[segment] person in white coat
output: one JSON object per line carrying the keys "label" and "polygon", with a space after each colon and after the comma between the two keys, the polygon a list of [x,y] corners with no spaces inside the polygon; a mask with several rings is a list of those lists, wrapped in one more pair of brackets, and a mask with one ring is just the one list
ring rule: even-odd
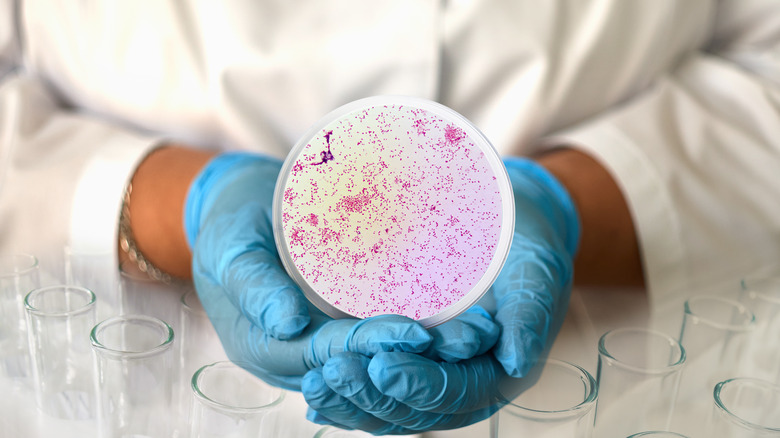
{"label": "person in white coat", "polygon": [[[84,251],[121,253],[118,236],[122,202],[130,182],[133,247],[161,272],[184,279],[193,276],[193,247],[182,221],[190,188],[210,161],[226,151],[247,151],[282,159],[306,128],[330,110],[360,97],[387,94],[411,95],[435,100],[460,112],[480,128],[503,155],[530,157],[563,186],[574,205],[578,237],[571,253],[574,285],[643,287],[652,303],[660,303],[694,287],[736,280],[746,272],[771,267],[780,259],[780,76],[780,3],[770,0],[625,1],[611,0],[502,1],[498,0],[427,1],[243,2],[64,2],[0,0],[0,250],[48,254],[67,245]],[[416,430],[374,413],[381,423],[345,418],[323,406],[335,424],[396,433]],[[432,416],[425,428],[456,427],[485,417],[482,413],[451,423]],[[264,326],[282,340],[298,337],[308,320],[290,331]],[[544,327],[554,339],[554,322]],[[565,298],[554,312],[565,311]]]}

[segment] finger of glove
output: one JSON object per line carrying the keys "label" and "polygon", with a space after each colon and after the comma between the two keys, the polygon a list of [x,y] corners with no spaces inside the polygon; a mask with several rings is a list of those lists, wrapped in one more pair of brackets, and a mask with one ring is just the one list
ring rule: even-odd
{"label": "finger of glove", "polygon": [[333,357],[323,368],[322,374],[327,385],[358,409],[390,424],[399,426],[405,430],[419,431],[445,428],[459,427],[482,419],[481,412],[458,415],[435,413],[416,410],[381,392],[376,388],[371,380],[367,370],[371,359],[360,355],[349,353],[345,353]]}
{"label": "finger of glove", "polygon": [[228,356],[233,359],[249,363],[266,374],[285,381],[285,387],[300,386],[300,378],[311,369],[322,366],[332,355],[345,351],[354,351],[370,356],[383,351],[424,351],[430,343],[432,337],[415,321],[399,315],[386,315],[365,320],[349,319],[334,320],[318,312],[314,312],[312,322],[299,337],[289,340],[280,340],[265,334],[261,328],[249,321],[224,292],[222,287],[212,282],[209,278],[196,275],[195,280],[203,304]]}
{"label": "finger of glove", "polygon": [[266,251],[253,251],[242,255],[235,260],[226,280],[226,288],[237,292],[241,310],[249,320],[263,328],[265,332],[278,339],[285,340],[299,336],[309,323],[310,319],[306,299],[283,268],[274,254]]}
{"label": "finger of glove", "polygon": [[322,369],[322,375],[327,386],[359,409],[375,418],[379,418],[390,423],[418,430],[426,425],[420,425],[418,412],[390,397],[386,396],[377,390],[371,381],[367,371],[371,359],[365,356],[353,353],[342,353],[331,358]]}
{"label": "finger of glove", "polygon": [[223,286],[234,303],[252,323],[257,325],[270,335],[279,339],[290,339],[299,335],[310,322],[305,298],[281,265],[278,259],[268,217],[259,203],[248,203],[229,213],[212,214],[202,228],[195,247],[195,270],[197,274],[210,277],[215,282]]}
{"label": "finger of glove", "polygon": [[535,363],[543,352],[545,348],[549,331],[550,317],[547,307],[543,304],[538,302],[539,294],[518,292],[506,298],[496,314],[496,319],[502,326],[502,334],[493,352],[496,358],[502,365],[507,374],[514,377],[523,377]]}
{"label": "finger of glove", "polygon": [[476,305],[470,308],[463,314],[459,316],[459,320],[467,324],[477,332],[480,340],[480,347],[473,356],[479,356],[489,351],[496,343],[500,335],[501,329],[495,322],[489,312],[480,306]]}
{"label": "finger of glove", "polygon": [[562,321],[567,306],[570,287],[568,263],[533,243],[527,242],[513,242],[510,259],[492,287],[498,304],[495,321],[501,328],[501,335],[494,351],[496,357],[510,376],[520,377],[526,374],[543,352],[551,338],[551,334]]}
{"label": "finger of glove", "polygon": [[334,391],[327,385],[323,376],[323,368],[319,368],[309,371],[303,378],[301,388],[302,393],[310,409],[307,413],[307,418],[311,421],[320,424],[329,424],[348,429],[357,429],[366,431],[376,435],[393,434],[406,434],[411,432],[399,426],[391,424],[377,418],[353,405],[350,401]]}
{"label": "finger of glove", "polygon": [[443,324],[429,329],[433,339],[431,345],[424,355],[435,360],[441,359],[451,363],[466,359],[485,353],[494,345],[498,338],[500,330],[486,311],[478,306],[474,306],[466,312]]}
{"label": "finger of glove", "polygon": [[380,352],[394,351],[420,353],[426,350],[433,340],[432,336],[418,323],[410,318],[399,315],[381,315],[362,320],[348,319],[330,320],[314,333],[311,342],[311,348],[307,360],[311,369],[324,365],[326,361],[334,355],[346,351],[358,353],[371,357]]}
{"label": "finger of glove", "polygon": [[218,336],[228,358],[271,384],[289,389],[299,390],[301,377],[309,370],[302,358],[304,349],[310,348],[308,343],[299,338],[293,341],[281,341],[266,335],[261,328],[251,323],[226,295],[222,287],[206,277],[195,275],[193,279],[201,302]]}
{"label": "finger of glove", "polygon": [[422,355],[434,360],[443,360],[449,362],[456,362],[474,356],[481,346],[479,336],[476,331],[463,321],[453,319],[442,325],[427,329],[433,338],[430,346]]}
{"label": "finger of glove", "polygon": [[414,354],[390,352],[377,354],[371,361],[368,367],[368,374],[375,387],[383,393],[414,409],[428,412],[446,414],[465,414],[482,410],[496,403],[498,383],[504,374],[501,366],[490,353],[456,363],[438,362]]}

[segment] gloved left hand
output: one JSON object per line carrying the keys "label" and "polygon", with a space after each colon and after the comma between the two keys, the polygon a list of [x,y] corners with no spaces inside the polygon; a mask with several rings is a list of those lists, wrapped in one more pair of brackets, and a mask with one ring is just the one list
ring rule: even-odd
{"label": "gloved left hand", "polygon": [[384,351],[425,352],[435,339],[418,324],[406,317],[386,315],[365,320],[348,319],[333,320],[312,307],[285,271],[279,259],[272,231],[272,198],[281,162],[267,157],[245,153],[228,153],[213,158],[191,184],[185,208],[185,227],[193,253],[193,277],[197,292],[229,358],[270,383],[290,389],[299,389],[303,375],[310,370],[321,366],[334,354],[346,351],[356,352],[368,357]]}
{"label": "gloved left hand", "polygon": [[310,419],[316,422],[366,430],[376,434],[408,434],[426,430],[459,428],[485,419],[532,383],[533,379],[523,378],[546,352],[562,323],[568,304],[573,274],[573,259],[579,240],[579,221],[573,202],[561,184],[538,164],[526,159],[506,159],[506,164],[515,197],[516,221],[512,245],[506,264],[482,304],[489,308],[501,330],[499,340],[491,352],[455,363],[433,360],[420,355],[400,352],[380,353],[371,358],[358,354],[345,353],[333,356],[322,369],[311,370],[303,379],[303,393],[311,408]]}

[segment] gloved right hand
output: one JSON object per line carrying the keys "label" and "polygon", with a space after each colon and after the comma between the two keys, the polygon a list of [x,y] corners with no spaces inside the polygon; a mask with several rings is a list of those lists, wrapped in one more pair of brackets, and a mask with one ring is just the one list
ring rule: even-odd
{"label": "gloved right hand", "polygon": [[568,305],[573,276],[573,260],[579,241],[579,220],[574,204],[564,187],[544,168],[528,159],[508,158],[505,162],[515,197],[516,220],[512,245],[505,265],[486,297],[480,303],[489,310],[495,323],[502,329],[499,338],[491,352],[455,363],[433,360],[418,354],[383,351],[372,358],[346,352],[335,356],[321,369],[312,370],[304,379],[303,393],[311,408],[310,419],[318,422],[366,430],[376,434],[406,434],[428,430],[457,428],[483,420],[534,382],[529,373],[537,362],[545,356],[563,321]]}
{"label": "gloved right hand", "polygon": [[[429,333],[413,320],[402,316],[386,315],[363,320],[351,319],[333,320],[309,304],[302,293],[283,268],[277,252],[272,229],[272,198],[281,162],[272,158],[246,153],[230,153],[218,156],[208,163],[191,185],[185,208],[185,228],[193,253],[193,277],[198,294],[229,358],[268,382],[285,388],[299,390],[303,375],[310,370],[320,367],[332,356],[341,352],[354,352],[369,357],[388,351],[422,353],[435,359],[460,360],[484,352],[494,344],[499,331],[488,315],[480,319],[477,330],[457,319]],[[458,333],[459,342],[449,342],[456,336],[443,334]]]}

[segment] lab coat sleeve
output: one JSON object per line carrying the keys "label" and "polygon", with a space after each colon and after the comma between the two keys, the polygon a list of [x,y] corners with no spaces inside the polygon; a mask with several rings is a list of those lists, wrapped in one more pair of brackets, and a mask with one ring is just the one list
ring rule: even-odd
{"label": "lab coat sleeve", "polygon": [[11,72],[19,56],[19,42],[16,33],[15,19],[16,13],[16,0],[0,0],[0,81]]}
{"label": "lab coat sleeve", "polygon": [[41,265],[55,272],[64,254],[51,254],[51,248],[69,248],[76,253],[116,256],[118,217],[124,188],[138,162],[159,140],[155,138],[143,136],[63,107],[42,81],[20,69],[15,69],[0,82],[0,250],[33,253],[41,259]]}
{"label": "lab coat sleeve", "polygon": [[753,24],[736,22],[738,18],[748,20],[748,14],[732,14],[730,20],[720,20],[714,29],[712,50],[692,53],[673,71],[660,79],[646,92],[619,108],[548,139],[547,144],[574,146],[583,150],[600,160],[617,180],[628,202],[638,235],[651,302],[656,305],[697,292],[736,292],[740,276],[777,265],[780,255],[780,82],[780,7],[771,7],[752,15]]}

